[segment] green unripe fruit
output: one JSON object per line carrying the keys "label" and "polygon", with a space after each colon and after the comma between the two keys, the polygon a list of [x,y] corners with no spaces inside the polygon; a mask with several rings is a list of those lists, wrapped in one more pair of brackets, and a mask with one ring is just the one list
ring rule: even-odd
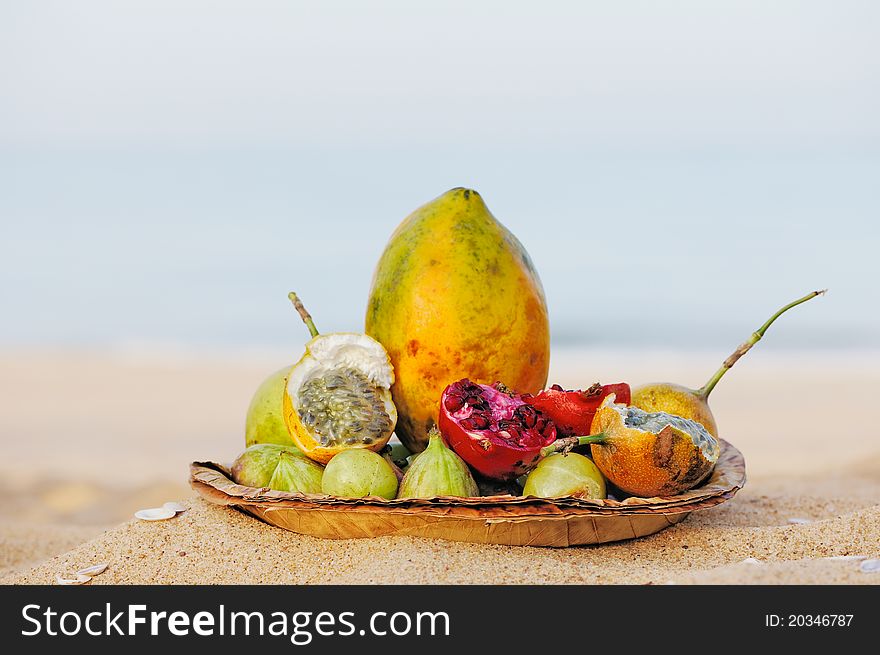
{"label": "green unripe fruit", "polygon": [[547,498],[555,498],[571,496],[583,498],[602,499],[606,498],[606,489],[604,477],[596,466],[588,457],[575,453],[554,453],[544,458],[528,476],[523,489],[523,495]]}
{"label": "green unripe fruit", "polygon": [[429,434],[429,443],[425,451],[415,457],[400,484],[399,498],[427,498],[443,496],[475,497],[480,495],[478,486],[466,464],[457,454],[447,447],[439,433],[435,428]]}
{"label": "green unripe fruit", "polygon": [[306,457],[297,448],[268,444],[256,444],[246,449],[235,461],[231,470],[233,480],[237,483],[245,486],[308,494],[321,494],[321,484],[323,473],[323,467]]}
{"label": "green unripe fruit", "polygon": [[377,496],[390,500],[396,498],[398,487],[398,479],[391,465],[378,453],[362,448],[354,448],[341,452],[333,457],[326,466],[322,483],[322,491],[326,494],[342,497],[358,498],[368,496]]}
{"label": "green unripe fruit", "polygon": [[283,396],[286,392],[287,382],[292,367],[288,366],[272,374],[259,386],[252,398],[247,412],[245,426],[245,438],[247,447],[262,443],[267,443],[293,447],[294,443],[290,436],[288,428],[283,415]]}

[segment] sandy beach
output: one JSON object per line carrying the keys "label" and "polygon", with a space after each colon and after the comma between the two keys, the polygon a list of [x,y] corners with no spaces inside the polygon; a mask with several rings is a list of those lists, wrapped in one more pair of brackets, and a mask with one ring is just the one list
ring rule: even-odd
{"label": "sandy beach", "polygon": [[[721,434],[745,454],[749,483],[735,498],[651,537],[608,545],[562,549],[490,546],[403,537],[345,541],[322,540],[273,528],[233,510],[211,506],[196,498],[186,484],[188,462],[196,460],[230,461],[243,446],[243,420],[251,394],[261,379],[291,358],[282,353],[195,355],[134,352],[0,352],[0,431],[4,452],[0,469],[0,581],[13,584],[54,583],[55,576],[105,561],[109,569],[90,584],[179,583],[479,583],[880,583],[880,574],[861,571],[861,558],[880,558],[880,428],[864,423],[853,406],[880,394],[880,356],[876,353],[778,352],[760,345],[717,388],[711,400]],[[550,380],[569,387],[624,380],[634,384],[662,379],[699,387],[727,353],[604,352],[555,349]],[[169,522],[145,523],[130,519],[134,510],[170,500],[182,500],[190,509]]]}

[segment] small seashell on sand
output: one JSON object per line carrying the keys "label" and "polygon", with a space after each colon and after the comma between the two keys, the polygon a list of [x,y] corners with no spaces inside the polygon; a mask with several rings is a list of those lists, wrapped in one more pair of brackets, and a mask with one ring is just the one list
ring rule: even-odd
{"label": "small seashell on sand", "polygon": [[102,573],[108,568],[108,564],[106,563],[95,565],[81,569],[76,572],[77,576],[84,576],[93,577]]}
{"label": "small seashell on sand", "polygon": [[169,519],[176,516],[176,512],[172,510],[162,507],[158,508],[143,509],[135,512],[134,516],[140,520],[151,521],[156,521]]}
{"label": "small seashell on sand", "polygon": [[823,558],[825,559],[835,561],[859,561],[867,559],[867,556],[861,555],[839,555],[837,556],[830,556]]}
{"label": "small seashell on sand", "polygon": [[880,572],[880,559],[867,559],[862,561],[859,568],[861,572],[868,573],[876,573]]}
{"label": "small seashell on sand", "polygon": [[85,575],[77,575],[76,578],[66,578],[60,575],[56,575],[56,583],[60,585],[80,585],[85,584],[91,581],[91,576]]}
{"label": "small seashell on sand", "polygon": [[181,513],[187,511],[188,507],[178,502],[167,502],[163,504],[163,508],[171,510],[177,513]]}
{"label": "small seashell on sand", "polygon": [[788,519],[788,522],[792,524],[808,524],[813,522],[810,519],[794,517]]}
{"label": "small seashell on sand", "polygon": [[750,564],[759,564],[762,562],[756,558],[752,557],[749,557],[744,559],[741,563]]}

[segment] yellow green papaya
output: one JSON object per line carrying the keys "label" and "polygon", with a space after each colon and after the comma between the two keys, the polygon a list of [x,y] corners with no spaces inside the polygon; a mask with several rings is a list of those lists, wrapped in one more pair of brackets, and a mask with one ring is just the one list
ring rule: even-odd
{"label": "yellow green papaya", "polygon": [[416,210],[401,223],[391,237],[375,269],[366,315],[366,333],[381,343],[388,352],[397,378],[391,389],[398,416],[396,433],[406,447],[415,452],[425,450],[429,431],[437,423],[441,393],[448,384],[464,377],[489,385],[499,380],[517,392],[535,393],[545,386],[549,367],[549,319],[543,287],[531,259],[520,242],[491,213],[477,191],[456,187]]}

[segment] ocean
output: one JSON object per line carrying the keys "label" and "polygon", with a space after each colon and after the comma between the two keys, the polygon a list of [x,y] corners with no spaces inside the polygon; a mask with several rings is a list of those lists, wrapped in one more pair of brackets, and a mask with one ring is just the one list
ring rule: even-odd
{"label": "ocean", "polygon": [[323,331],[361,329],[373,267],[394,228],[408,213],[455,185],[477,188],[496,217],[517,235],[531,255],[545,286],[555,344],[576,346],[732,349],[780,306],[816,288],[830,288],[829,294],[795,309],[767,333],[778,348],[855,349],[880,348],[880,310],[877,306],[880,151],[866,147],[750,147],[616,149],[609,147],[503,148],[319,146],[175,148],[163,143],[153,147],[9,147],[0,151],[0,307],[0,347],[56,345],[203,348],[294,347],[307,335],[285,297],[289,289],[298,291]]}

